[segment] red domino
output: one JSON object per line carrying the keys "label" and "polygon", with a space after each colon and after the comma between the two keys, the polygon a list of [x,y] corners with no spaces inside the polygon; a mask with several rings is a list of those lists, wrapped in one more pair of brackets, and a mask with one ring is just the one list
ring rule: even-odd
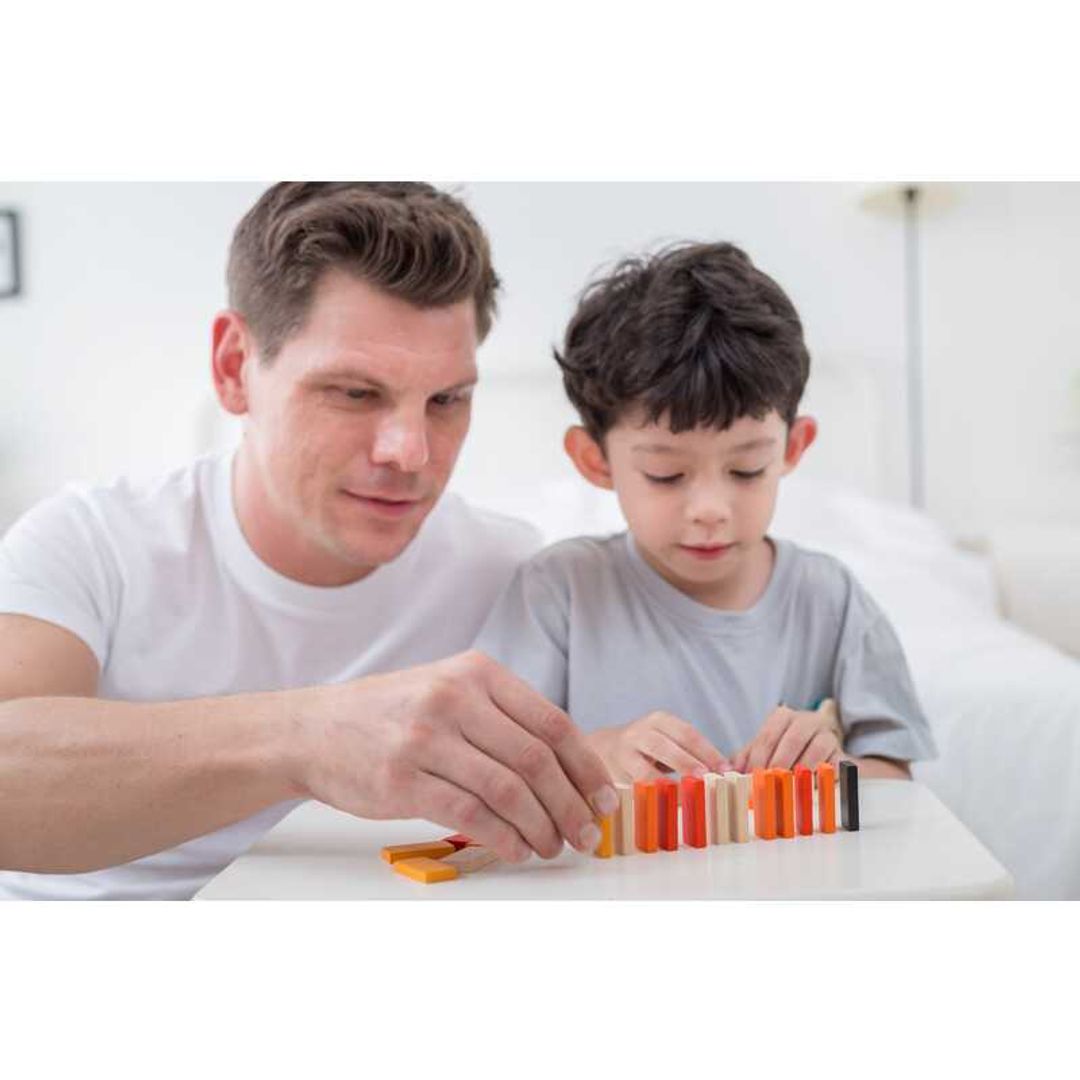
{"label": "red domino", "polygon": [[678,786],[674,779],[663,777],[656,781],[659,804],[659,847],[664,850],[671,851],[678,849]]}
{"label": "red domino", "polygon": [[683,820],[683,839],[685,844],[692,847],[702,848],[706,846],[706,824],[705,787],[704,778],[700,776],[684,776],[681,781],[681,796]]}
{"label": "red domino", "polygon": [[469,846],[476,846],[477,842],[461,833],[457,833],[442,838],[443,841],[452,844],[456,851]]}
{"label": "red domino", "polygon": [[797,832],[801,835],[811,835],[813,831],[813,773],[806,765],[795,765],[794,774],[795,782],[796,824]]}

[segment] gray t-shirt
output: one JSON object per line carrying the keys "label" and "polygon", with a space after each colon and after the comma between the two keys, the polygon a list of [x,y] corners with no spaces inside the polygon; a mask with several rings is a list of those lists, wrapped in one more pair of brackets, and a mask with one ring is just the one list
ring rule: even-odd
{"label": "gray t-shirt", "polygon": [[852,756],[877,755],[904,760],[933,758],[937,753],[897,636],[879,607],[839,560],[774,538],[776,556],[770,581],[756,605],[745,611],[718,610],[699,603],[673,587],[643,560],[628,532],[604,538],[575,538],[550,546],[521,567],[487,619],[475,646],[510,668],[569,714],[584,731],[627,723],[657,709],[672,712],[701,730],[722,752],[732,755],[752,738],[778,704],[809,710],[826,697],[835,698],[845,731],[845,748]]}

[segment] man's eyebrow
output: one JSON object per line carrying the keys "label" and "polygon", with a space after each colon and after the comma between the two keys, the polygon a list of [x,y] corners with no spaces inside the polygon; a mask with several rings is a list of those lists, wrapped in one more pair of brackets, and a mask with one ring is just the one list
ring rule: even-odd
{"label": "man's eyebrow", "polygon": [[[315,370],[310,377],[314,380],[338,380],[364,384],[383,391],[389,389],[384,382],[355,368],[328,368]],[[473,376],[454,385],[434,391],[436,393],[448,393],[473,387],[478,383],[479,376]]]}

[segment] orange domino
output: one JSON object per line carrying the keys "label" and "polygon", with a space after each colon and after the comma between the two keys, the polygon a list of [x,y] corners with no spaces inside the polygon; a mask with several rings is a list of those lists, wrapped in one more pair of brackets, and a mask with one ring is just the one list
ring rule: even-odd
{"label": "orange domino", "polygon": [[776,838],[776,806],[777,800],[776,791],[777,781],[775,775],[765,770],[759,769],[753,772],[753,809],[755,833],[759,839],[770,840]]}
{"label": "orange domino", "polygon": [[823,833],[834,833],[836,829],[836,788],[835,784],[836,776],[835,767],[824,761],[817,766],[819,830]]}
{"label": "orange domino", "polygon": [[434,883],[458,878],[458,871],[455,866],[446,864],[438,859],[426,857],[416,857],[396,860],[392,865],[395,871],[416,881],[426,884]]}
{"label": "orange domino", "polygon": [[673,851],[678,849],[679,791],[677,783],[672,778],[664,777],[655,781],[658,797],[659,846],[662,850]]}
{"label": "orange domino", "polygon": [[453,843],[448,840],[440,840],[419,843],[396,845],[384,847],[381,851],[381,857],[389,863],[394,864],[402,860],[420,858],[438,859],[452,853],[457,849]]}
{"label": "orange domino", "polygon": [[638,849],[643,852],[652,853],[658,851],[659,829],[658,794],[656,781],[636,781],[634,785],[635,825],[635,838]]}
{"label": "orange domino", "polygon": [[776,799],[777,813],[776,818],[778,835],[783,838],[793,838],[795,834],[794,779],[792,772],[786,769],[775,769],[771,771],[776,779],[777,786]]}
{"label": "orange domino", "polygon": [[796,807],[796,830],[801,835],[811,835],[813,831],[813,774],[807,766],[799,764],[794,768],[795,801]]}
{"label": "orange domino", "polygon": [[598,822],[601,832],[601,838],[594,852],[597,858],[610,858],[614,853],[614,823],[612,814],[599,817]]}
{"label": "orange domino", "polygon": [[705,798],[705,782],[702,776],[683,776],[680,783],[683,820],[683,840],[686,845],[698,848],[706,847],[707,841],[707,820]]}

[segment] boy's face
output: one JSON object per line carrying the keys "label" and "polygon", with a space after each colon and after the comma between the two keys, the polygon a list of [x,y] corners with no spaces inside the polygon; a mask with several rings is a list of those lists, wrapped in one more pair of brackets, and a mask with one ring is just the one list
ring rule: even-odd
{"label": "boy's face", "polygon": [[702,601],[737,594],[741,576],[760,566],[764,539],[774,512],[780,478],[792,470],[816,434],[816,423],[809,417],[797,417],[790,430],[777,412],[771,412],[762,420],[744,416],[725,431],[702,427],[674,435],[664,422],[645,424],[640,414],[630,414],[608,431],[602,450],[582,428],[571,429],[566,438],[566,449],[583,475],[598,486],[614,489],[639,550],[652,567],[683,592]]}

